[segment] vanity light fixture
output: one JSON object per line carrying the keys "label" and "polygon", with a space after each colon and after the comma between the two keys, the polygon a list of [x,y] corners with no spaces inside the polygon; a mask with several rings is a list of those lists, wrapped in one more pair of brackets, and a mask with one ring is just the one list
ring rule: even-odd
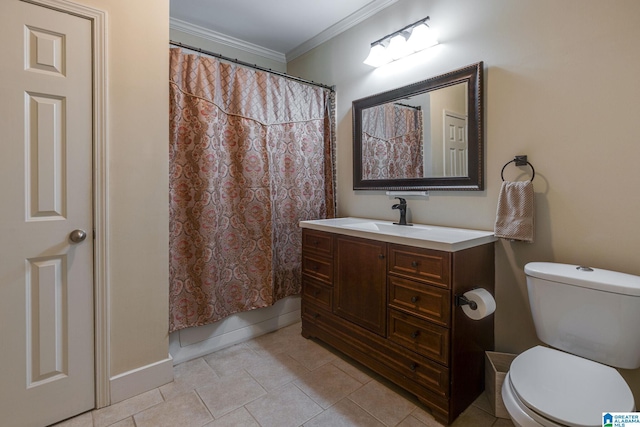
{"label": "vanity light fixture", "polygon": [[368,65],[378,67],[433,46],[439,43],[433,31],[427,24],[430,18],[426,17],[378,40],[371,43],[371,47],[369,55],[363,62]]}

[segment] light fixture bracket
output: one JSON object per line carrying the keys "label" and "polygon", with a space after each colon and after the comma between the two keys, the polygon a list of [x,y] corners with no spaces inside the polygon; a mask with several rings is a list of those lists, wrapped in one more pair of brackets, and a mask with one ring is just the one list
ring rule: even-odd
{"label": "light fixture bracket", "polygon": [[[439,43],[438,42],[428,24],[430,17],[426,17],[406,26],[371,43],[369,55],[364,61],[365,64],[378,67],[390,62],[397,60]],[[402,40],[396,37],[402,35]],[[392,42],[393,38],[397,38]]]}
{"label": "light fixture bracket", "polygon": [[371,48],[376,44],[385,44],[383,43],[385,40],[389,40],[395,36],[404,32],[408,32],[409,29],[412,29],[417,26],[424,23],[425,25],[430,26],[426,23],[430,20],[430,17],[428,16],[424,18],[406,26],[371,43]]}

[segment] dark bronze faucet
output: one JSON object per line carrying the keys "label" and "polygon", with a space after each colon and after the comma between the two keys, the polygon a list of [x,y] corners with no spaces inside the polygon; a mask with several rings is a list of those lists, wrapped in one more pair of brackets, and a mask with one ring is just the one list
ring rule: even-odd
{"label": "dark bronze faucet", "polygon": [[399,222],[394,222],[394,224],[399,225],[410,226],[414,224],[407,224],[406,219],[407,202],[404,198],[396,197],[396,199],[399,199],[400,203],[399,203],[392,205],[392,209],[396,209],[400,210],[400,218]]}

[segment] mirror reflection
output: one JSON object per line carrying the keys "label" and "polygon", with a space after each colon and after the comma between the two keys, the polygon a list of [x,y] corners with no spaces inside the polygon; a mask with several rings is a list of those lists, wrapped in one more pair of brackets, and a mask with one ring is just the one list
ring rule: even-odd
{"label": "mirror reflection", "polygon": [[368,108],[362,110],[362,179],[395,179],[456,176],[468,176],[467,105],[467,82],[405,98],[400,101],[386,103]]}
{"label": "mirror reflection", "polygon": [[353,101],[354,147],[354,189],[389,190],[482,190],[484,177],[483,163],[482,96],[482,62],[403,87]]}

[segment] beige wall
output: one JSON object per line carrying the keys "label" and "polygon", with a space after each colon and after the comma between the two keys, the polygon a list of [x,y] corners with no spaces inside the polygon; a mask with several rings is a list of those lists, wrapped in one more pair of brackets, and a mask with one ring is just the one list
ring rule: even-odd
{"label": "beige wall", "polygon": [[[521,352],[537,343],[529,312],[523,267],[529,261],[550,261],[582,264],[640,275],[640,200],[638,168],[640,145],[636,124],[640,115],[640,55],[636,44],[640,37],[640,1],[620,0],[613,3],[596,0],[525,0],[516,2],[505,0],[403,0],[288,64],[288,73],[338,86],[338,203],[340,215],[396,219],[396,213],[390,209],[392,200],[380,192],[353,192],[352,187],[352,147],[351,102],[355,99],[400,86],[480,61],[485,61],[486,190],[481,192],[431,192],[428,199],[413,198],[408,200],[414,222],[493,230],[501,167],[516,154],[527,154],[536,171],[536,243],[529,244],[501,241],[496,244],[496,347],[498,351]],[[375,70],[362,63],[371,42],[429,14],[432,27],[439,31],[441,44],[409,60],[401,61]],[[623,372],[640,402],[640,370]],[[528,171],[511,165],[505,173],[507,179],[525,178]]]}
{"label": "beige wall", "polygon": [[78,2],[108,12],[108,136],[109,168],[109,247],[111,376],[119,374],[166,359],[168,355],[168,77],[169,0],[79,0]]}

